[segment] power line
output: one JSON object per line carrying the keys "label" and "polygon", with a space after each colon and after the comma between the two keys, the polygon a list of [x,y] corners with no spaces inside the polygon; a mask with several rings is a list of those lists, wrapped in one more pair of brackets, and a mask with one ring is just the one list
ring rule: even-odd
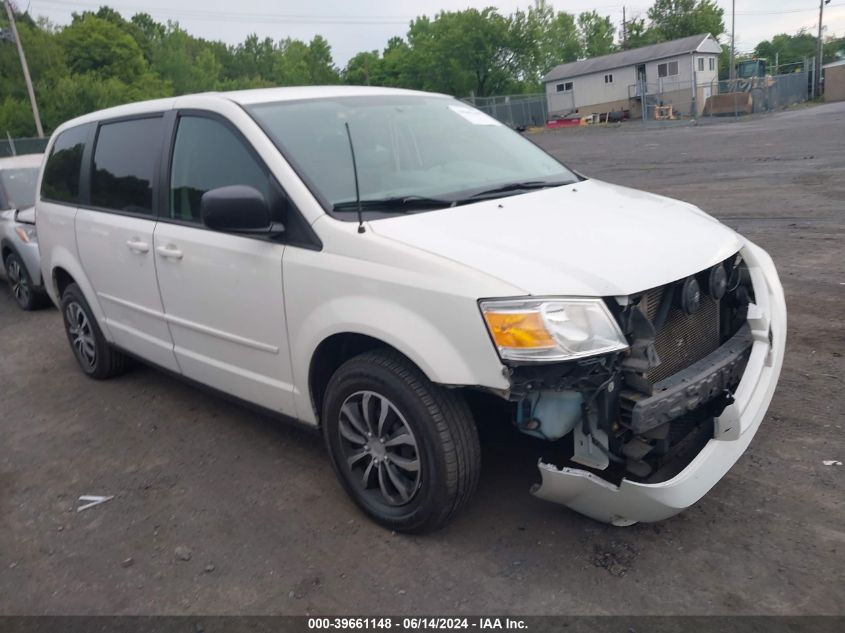
{"label": "power line", "polygon": [[[794,9],[775,11],[737,11],[735,15],[776,15],[800,13],[815,13],[817,8],[810,8],[808,9]],[[845,3],[840,3],[836,4],[826,5],[830,8],[845,6]]]}

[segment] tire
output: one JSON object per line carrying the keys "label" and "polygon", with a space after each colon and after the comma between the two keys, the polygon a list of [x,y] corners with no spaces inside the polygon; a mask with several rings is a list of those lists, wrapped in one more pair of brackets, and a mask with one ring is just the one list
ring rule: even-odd
{"label": "tire", "polygon": [[128,361],[127,357],[111,346],[105,338],[84,296],[77,284],[71,282],[64,291],[61,298],[61,308],[66,335],[79,365],[85,374],[92,378],[102,380],[118,375],[125,371]]}
{"label": "tire", "polygon": [[7,255],[4,262],[5,274],[14,298],[19,307],[27,312],[44,307],[47,303],[47,298],[44,293],[33,285],[31,278],[23,262],[14,251]]}
{"label": "tire", "polygon": [[392,530],[414,533],[430,532],[443,527],[465,506],[476,488],[480,472],[480,448],[477,431],[469,409],[461,394],[433,384],[402,355],[388,350],[365,352],[344,363],[331,378],[327,388],[322,417],[324,437],[334,470],[343,487],[356,504],[376,522]]}

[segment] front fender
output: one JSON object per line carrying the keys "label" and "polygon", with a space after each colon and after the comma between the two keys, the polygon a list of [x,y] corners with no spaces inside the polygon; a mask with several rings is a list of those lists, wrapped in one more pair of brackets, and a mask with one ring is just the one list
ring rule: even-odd
{"label": "front fender", "polygon": [[[479,317],[472,331],[466,331],[465,323],[458,319],[449,322],[450,331],[443,331],[424,314],[385,299],[363,295],[352,295],[332,299],[318,306],[301,320],[296,333],[291,335],[291,348],[298,417],[306,422],[317,423],[309,387],[309,373],[312,358],[319,345],[333,335],[348,333],[365,335],[381,341],[405,355],[433,382],[448,385],[478,385],[496,389],[508,389],[508,383],[502,372],[502,366]],[[477,306],[470,304],[467,308],[477,312]]]}

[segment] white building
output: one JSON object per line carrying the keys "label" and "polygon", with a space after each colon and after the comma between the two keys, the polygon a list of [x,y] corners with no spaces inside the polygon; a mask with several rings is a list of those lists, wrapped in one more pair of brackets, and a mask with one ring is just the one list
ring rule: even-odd
{"label": "white building", "polygon": [[705,101],[718,82],[718,56],[722,50],[719,44],[710,34],[702,34],[584,60],[559,65],[547,73],[544,78],[550,116],[576,113],[583,116],[630,109],[632,116],[641,116],[641,96],[644,91],[649,105],[673,105],[676,113],[699,115],[703,110]]}

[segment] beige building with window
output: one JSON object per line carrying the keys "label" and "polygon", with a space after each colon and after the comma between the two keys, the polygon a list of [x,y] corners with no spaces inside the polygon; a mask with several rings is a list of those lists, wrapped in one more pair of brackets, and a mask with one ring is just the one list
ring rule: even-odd
{"label": "beige building with window", "polygon": [[705,101],[718,82],[718,56],[722,50],[719,44],[709,33],[694,36],[560,65],[548,72],[543,78],[550,116],[599,114],[628,109],[633,117],[642,116],[643,94],[653,113],[653,106],[671,104],[679,115],[697,116],[702,113]]}

